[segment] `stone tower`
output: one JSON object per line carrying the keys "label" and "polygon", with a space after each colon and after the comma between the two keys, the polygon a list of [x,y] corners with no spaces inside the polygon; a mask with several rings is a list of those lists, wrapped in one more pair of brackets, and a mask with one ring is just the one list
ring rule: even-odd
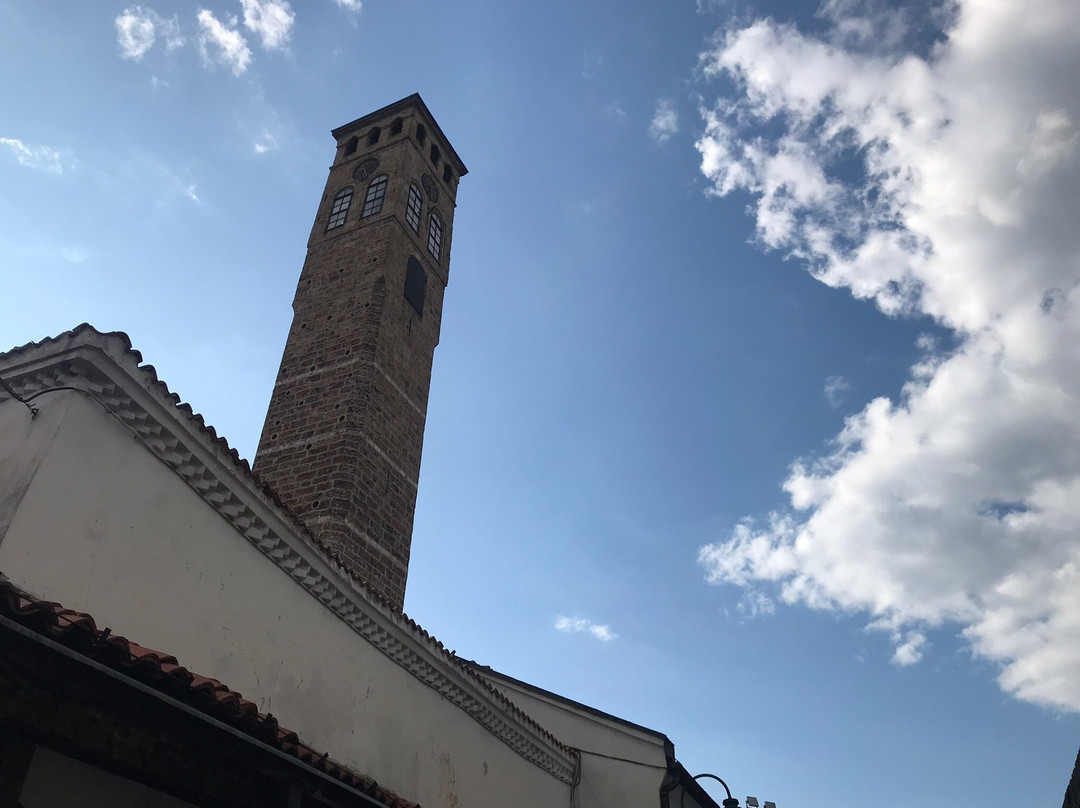
{"label": "stone tower", "polygon": [[419,95],[415,94],[332,131],[338,147],[309,240],[307,254],[293,304],[294,316],[256,456],[255,469],[308,528],[374,589],[400,609],[403,605],[434,347],[438,344],[444,291],[447,279],[457,185],[467,171]]}

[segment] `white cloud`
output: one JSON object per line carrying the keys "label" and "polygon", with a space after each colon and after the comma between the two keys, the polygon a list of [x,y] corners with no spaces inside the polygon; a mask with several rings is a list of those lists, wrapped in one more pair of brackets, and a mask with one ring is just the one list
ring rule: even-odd
{"label": "white cloud", "polygon": [[956,347],[947,351],[921,338],[922,355],[897,401],[879,398],[849,418],[826,457],[795,463],[785,484],[790,509],[738,525],[727,539],[701,548],[700,559],[710,581],[756,587],[773,581],[784,601],[817,609],[860,611],[894,639],[896,664],[915,664],[927,650],[925,630],[948,623],[959,625],[976,654],[1000,664],[1002,689],[1026,701],[1080,710],[1080,340],[1080,100],[1072,80],[1080,70],[1080,32],[1071,0],[1042,0],[1028,4],[961,2],[940,5],[941,39],[932,47],[901,18],[875,11],[880,5],[831,1],[822,16],[831,29],[816,37],[768,20],[725,30],[702,57],[702,75],[733,81],[737,93],[702,107],[705,131],[696,144],[713,194],[751,193],[757,240],[800,261],[822,282],[876,303],[887,314],[927,314],[954,335]]}
{"label": "white cloud", "polygon": [[657,106],[649,128],[649,135],[658,143],[663,143],[679,131],[678,113],[673,99],[667,98],[657,100]]}
{"label": "white cloud", "polygon": [[145,9],[140,6],[133,6],[126,9],[116,17],[115,24],[120,54],[122,58],[138,61],[150,50],[159,37],[164,39],[166,50],[173,50],[184,45],[184,40],[180,33],[178,18],[163,18],[151,9]]}
{"label": "white cloud", "polygon": [[698,14],[711,13],[715,13],[725,9],[730,0],[696,0],[696,9]]}
{"label": "white cloud", "polygon": [[152,20],[145,16],[141,8],[135,7],[124,11],[115,20],[118,41],[122,57],[138,61],[153,45],[156,37],[154,24]]}
{"label": "white cloud", "polygon": [[269,132],[264,132],[253,142],[253,150],[256,155],[260,155],[265,154],[271,151],[276,151],[279,147],[278,143],[274,135]]}
{"label": "white cloud", "polygon": [[766,594],[758,590],[748,590],[740,600],[737,606],[738,611],[749,618],[769,616],[775,614],[776,609],[774,601]]}
{"label": "white cloud", "polygon": [[18,139],[0,137],[0,146],[6,147],[15,157],[20,165],[58,175],[63,174],[65,158],[62,152],[47,146],[30,146]]}
{"label": "white cloud", "polygon": [[839,375],[827,376],[823,390],[826,399],[830,406],[835,409],[842,403],[844,393],[850,389],[850,385],[844,377]]}
{"label": "white cloud", "polygon": [[231,18],[225,23],[217,19],[211,11],[201,8],[196,16],[200,27],[199,42],[200,53],[205,64],[209,66],[217,62],[229,67],[237,77],[247,70],[252,58],[252,54],[243,35],[236,29],[237,21],[235,17]]}
{"label": "white cloud", "polygon": [[621,123],[625,121],[627,116],[627,112],[622,105],[621,101],[615,101],[602,108],[603,113],[609,117]]}
{"label": "white cloud", "polygon": [[879,55],[888,52],[900,53],[916,46],[920,38],[927,39],[935,30],[950,25],[949,16],[956,10],[952,3],[939,0],[927,0],[899,5],[886,0],[823,0],[817,15],[832,24],[827,33],[829,41],[853,51],[868,51]]}
{"label": "white cloud", "polygon": [[362,0],[335,0],[339,7],[351,12],[359,12],[362,7]]}
{"label": "white cloud", "polygon": [[588,633],[600,641],[606,642],[616,639],[618,635],[611,630],[609,626],[594,623],[584,618],[559,616],[555,621],[554,628],[560,632],[569,633]]}
{"label": "white cloud", "polygon": [[903,634],[897,633],[892,636],[895,648],[892,661],[899,666],[909,666],[917,663],[922,660],[926,644],[926,638],[920,631],[910,631]]}
{"label": "white cloud", "polygon": [[295,16],[287,0],[240,0],[243,10],[243,21],[246,28],[260,37],[264,48],[270,50],[282,48],[288,40]]}

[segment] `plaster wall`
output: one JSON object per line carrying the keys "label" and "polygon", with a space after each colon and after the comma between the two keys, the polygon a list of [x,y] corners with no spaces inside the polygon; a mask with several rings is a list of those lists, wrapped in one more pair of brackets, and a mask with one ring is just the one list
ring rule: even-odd
{"label": "plaster wall", "polygon": [[37,470],[44,458],[66,411],[66,403],[40,409],[37,416],[31,420],[30,413],[24,406],[12,400],[0,406],[0,512],[0,541],[6,532]]}
{"label": "plaster wall", "polygon": [[554,697],[523,684],[492,675],[489,680],[521,708],[565,743],[579,750],[581,754],[581,781],[577,788],[576,803],[581,808],[601,808],[605,806],[622,806],[626,808],[660,808],[660,788],[667,770],[666,736]]}
{"label": "plaster wall", "polygon": [[569,805],[569,787],[521,756],[458,707],[383,654],[263,555],[96,402],[71,391],[40,397],[41,414],[34,420],[15,401],[0,403],[0,486],[28,481],[0,540],[0,571],[29,592],[93,615],[98,623],[145,646],[176,655],[183,666],[218,679],[272,713],[310,745],[414,802],[446,808],[516,805],[526,808]]}

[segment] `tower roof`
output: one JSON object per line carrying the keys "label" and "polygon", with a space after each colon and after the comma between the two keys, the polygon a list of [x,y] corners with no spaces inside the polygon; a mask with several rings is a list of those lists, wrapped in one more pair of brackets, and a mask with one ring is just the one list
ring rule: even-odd
{"label": "tower roof", "polygon": [[456,173],[460,177],[466,175],[468,170],[419,94],[415,93],[381,108],[330,131],[335,140],[352,130],[363,128],[365,124],[386,117],[394,112],[412,107],[419,109],[426,118],[434,131],[445,145],[449,156],[454,161]]}

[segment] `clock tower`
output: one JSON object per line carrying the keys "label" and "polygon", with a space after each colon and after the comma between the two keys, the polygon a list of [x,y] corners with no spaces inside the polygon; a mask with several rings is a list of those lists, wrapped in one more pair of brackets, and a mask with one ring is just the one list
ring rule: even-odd
{"label": "clock tower", "polygon": [[458,180],[468,172],[419,95],[413,95],[333,130],[336,152],[311,234],[293,306],[294,315],[255,461],[255,471],[327,549],[338,553],[342,562],[398,610],[403,607],[433,354],[438,343]]}

